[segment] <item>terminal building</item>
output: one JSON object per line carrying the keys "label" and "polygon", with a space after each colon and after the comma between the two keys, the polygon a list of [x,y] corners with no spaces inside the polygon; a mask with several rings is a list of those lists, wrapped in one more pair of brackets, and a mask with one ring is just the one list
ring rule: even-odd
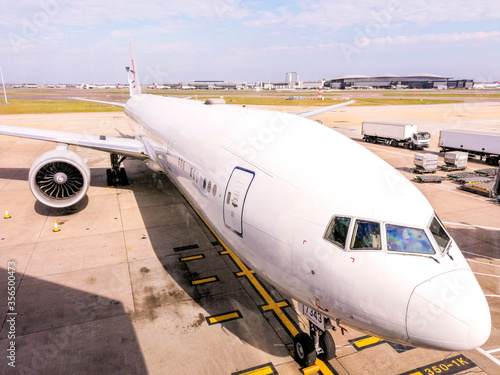
{"label": "terminal building", "polygon": [[219,90],[242,90],[247,89],[247,82],[238,82],[216,81],[192,81],[186,85],[191,86],[196,89]]}
{"label": "terminal building", "polygon": [[387,75],[372,76],[356,75],[350,75],[334,78],[326,81],[324,87],[332,89],[402,89],[406,88],[411,89],[441,89],[464,88],[472,88],[473,84],[473,80],[451,80],[451,77],[440,76],[433,74],[420,74],[399,76],[387,74]]}

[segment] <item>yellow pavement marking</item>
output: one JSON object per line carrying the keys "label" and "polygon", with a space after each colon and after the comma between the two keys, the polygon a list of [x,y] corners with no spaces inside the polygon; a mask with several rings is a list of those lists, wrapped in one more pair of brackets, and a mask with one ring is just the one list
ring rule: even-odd
{"label": "yellow pavement marking", "polygon": [[[266,303],[265,307],[269,305],[269,310],[272,310],[288,331],[291,337],[295,337],[299,332],[293,323],[281,308],[280,303],[276,303],[266,290],[255,277],[254,271],[249,269],[227,246],[217,234],[213,231],[208,223],[184,194],[183,195],[201,219],[210,230],[225,250],[219,253],[222,255],[229,255],[241,271],[241,275],[245,275],[253,286],[265,301]],[[329,369],[323,361],[317,359],[316,363],[324,375],[333,375],[332,371]],[[209,318],[210,321],[217,318]]]}
{"label": "yellow pavement marking", "polygon": [[266,310],[272,310],[281,321],[292,336],[293,337],[299,333],[297,329],[290,319],[281,308],[280,303],[276,303],[272,297],[263,286],[256,278],[253,271],[248,268],[230,249],[226,248],[227,253],[233,260],[254,287],[265,301],[267,306],[271,306]]}
{"label": "yellow pavement marking", "polygon": [[276,308],[288,307],[289,305],[287,301],[283,301],[276,303],[277,302],[272,302],[274,303],[268,305],[262,306],[262,310],[266,311],[273,310]]}
{"label": "yellow pavement marking", "polygon": [[202,255],[194,255],[196,256],[192,256],[181,258],[180,260],[184,262],[193,260],[202,259],[205,257]]}
{"label": "yellow pavement marking", "polygon": [[320,367],[316,364],[313,365],[306,368],[301,369],[301,371],[303,374],[304,375],[310,375],[318,372],[319,370],[320,372]]}
{"label": "yellow pavement marking", "polygon": [[210,324],[221,323],[221,322],[233,319],[241,318],[242,317],[240,313],[238,312],[231,312],[233,313],[224,314],[216,316],[210,317],[208,319],[210,323]]}
{"label": "yellow pavement marking", "polygon": [[192,285],[197,285],[201,284],[206,283],[217,281],[218,281],[217,277],[213,276],[215,277],[211,277],[195,280],[192,281]]}
{"label": "yellow pavement marking", "polygon": [[326,364],[321,360],[317,358],[315,364],[315,365],[319,367],[319,369],[323,375],[334,375],[334,374]]}
{"label": "yellow pavement marking", "polygon": [[378,343],[378,342],[383,341],[382,339],[374,337],[370,337],[355,341],[354,340],[354,344],[359,348],[360,348]]}
{"label": "yellow pavement marking", "polygon": [[240,374],[241,375],[268,375],[273,374],[275,373],[273,369],[269,366],[267,366],[265,367]]}
{"label": "yellow pavement marking", "polygon": [[[252,270],[248,269],[245,271],[243,271],[236,273],[236,276],[240,277],[244,276],[248,276],[248,275],[256,273]],[[230,254],[226,252],[226,254],[230,255]]]}

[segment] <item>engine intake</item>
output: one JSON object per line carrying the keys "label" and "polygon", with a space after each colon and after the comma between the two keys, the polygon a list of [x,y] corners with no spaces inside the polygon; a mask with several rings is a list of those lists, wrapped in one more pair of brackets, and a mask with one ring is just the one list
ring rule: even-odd
{"label": "engine intake", "polygon": [[67,146],[58,146],[57,148],[45,153],[35,160],[29,172],[29,182],[31,191],[37,200],[50,207],[60,208],[67,207],[77,203],[86,195],[90,182],[90,170],[83,159],[77,154],[67,149]]}

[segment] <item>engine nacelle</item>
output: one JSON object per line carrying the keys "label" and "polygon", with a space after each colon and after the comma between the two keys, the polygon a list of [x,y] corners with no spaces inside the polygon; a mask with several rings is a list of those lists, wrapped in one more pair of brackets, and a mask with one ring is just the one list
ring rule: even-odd
{"label": "engine nacelle", "polygon": [[67,146],[58,146],[57,148],[45,153],[35,160],[29,172],[29,182],[31,191],[37,200],[50,207],[61,208],[70,206],[77,203],[86,195],[90,182],[90,169],[82,158],[77,154],[67,149]]}

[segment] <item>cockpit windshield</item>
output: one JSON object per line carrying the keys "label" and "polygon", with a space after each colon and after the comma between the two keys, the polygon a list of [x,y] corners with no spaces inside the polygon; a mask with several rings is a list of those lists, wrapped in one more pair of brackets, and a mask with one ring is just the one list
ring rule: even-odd
{"label": "cockpit windshield", "polygon": [[366,250],[364,249],[380,250],[382,245],[381,239],[380,224],[377,222],[358,220],[357,219],[351,242],[351,249],[356,250]]}
{"label": "cockpit windshield", "polygon": [[338,216],[332,218],[323,238],[339,247],[346,250],[384,250],[392,252],[429,255],[436,254],[438,247],[443,254],[447,249],[451,240],[439,219],[435,215],[428,228],[414,228],[406,226],[348,217]]}
{"label": "cockpit windshield", "polygon": [[438,216],[434,216],[432,221],[430,225],[430,230],[433,235],[435,240],[440,248],[442,252],[445,252],[450,242],[450,238],[446,232],[441,222],[437,217]]}
{"label": "cockpit windshield", "polygon": [[435,254],[435,252],[424,230],[387,224],[386,226],[387,236],[387,245],[389,251],[396,251],[412,253]]}
{"label": "cockpit windshield", "polygon": [[344,217],[335,217],[331,222],[326,234],[325,238],[330,241],[342,248],[345,248],[349,227],[351,219]]}

